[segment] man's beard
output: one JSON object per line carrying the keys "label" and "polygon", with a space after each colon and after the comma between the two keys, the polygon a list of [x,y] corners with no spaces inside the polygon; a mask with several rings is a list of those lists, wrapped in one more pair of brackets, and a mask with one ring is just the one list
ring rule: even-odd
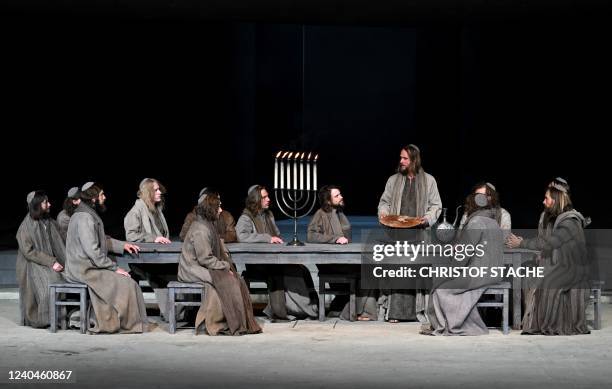
{"label": "man's beard", "polygon": [[50,209],[46,209],[48,210],[44,210],[41,215],[41,219],[48,219],[52,216],[51,215]]}
{"label": "man's beard", "polygon": [[400,164],[399,163],[397,170],[397,172],[405,176],[407,176],[409,171],[409,167],[405,167],[405,168]]}
{"label": "man's beard", "polygon": [[332,207],[338,211],[343,211],[345,205],[343,201],[342,203],[336,205],[332,205]]}
{"label": "man's beard", "polygon": [[95,202],[94,205],[94,207],[97,213],[101,214],[106,212],[106,206],[97,202]]}

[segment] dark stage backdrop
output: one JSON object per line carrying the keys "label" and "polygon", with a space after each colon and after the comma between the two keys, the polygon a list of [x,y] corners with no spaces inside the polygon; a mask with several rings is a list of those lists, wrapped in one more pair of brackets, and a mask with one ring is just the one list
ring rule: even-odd
{"label": "dark stage backdrop", "polygon": [[558,174],[569,179],[577,208],[593,218],[595,227],[609,227],[611,214],[602,192],[608,181],[608,148],[603,136],[610,127],[609,25],[566,16],[560,19],[521,18],[486,20],[448,20],[423,23],[334,24],[274,24],[262,22],[226,22],[185,18],[73,15],[64,12],[56,15],[19,13],[3,15],[0,26],[3,37],[2,169],[0,241],[3,247],[15,247],[14,234],[26,211],[25,196],[31,189],[47,189],[56,215],[68,188],[93,179],[102,182],[108,195],[107,230],[118,238],[123,236],[122,218],[134,202],[138,184],[143,177],[156,177],[168,188],[166,213],[173,234],[177,234],[201,187],[214,186],[221,190],[224,206],[238,218],[249,185],[256,183],[272,186],[273,155],[279,150],[310,150],[320,153],[319,184],[334,183],[342,186],[349,214],[373,215],[387,178],[395,170],[401,145],[414,142],[421,147],[425,169],[436,177],[445,207],[453,208],[462,202],[472,184],[481,179],[492,181],[501,192],[503,206],[511,212],[515,227],[535,227],[546,183]]}

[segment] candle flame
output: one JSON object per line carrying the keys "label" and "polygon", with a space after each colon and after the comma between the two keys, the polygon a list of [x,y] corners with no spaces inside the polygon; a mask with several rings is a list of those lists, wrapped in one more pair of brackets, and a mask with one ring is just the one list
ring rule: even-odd
{"label": "candle flame", "polygon": [[283,153],[282,150],[277,153],[275,158],[279,158],[279,156]]}
{"label": "candle flame", "polygon": [[312,152],[309,152],[307,159],[310,160],[311,160]]}
{"label": "candle flame", "polygon": [[316,154],[314,158],[315,163],[316,162],[318,158],[318,154]]}
{"label": "candle flame", "polygon": [[288,159],[291,159],[293,154],[293,152],[291,152],[290,154],[289,152]]}
{"label": "candle flame", "polygon": [[286,152],[282,155],[282,159],[284,159],[287,155],[289,152],[288,151]]}
{"label": "candle flame", "polygon": [[304,160],[305,152],[302,152],[300,159],[303,160]]}

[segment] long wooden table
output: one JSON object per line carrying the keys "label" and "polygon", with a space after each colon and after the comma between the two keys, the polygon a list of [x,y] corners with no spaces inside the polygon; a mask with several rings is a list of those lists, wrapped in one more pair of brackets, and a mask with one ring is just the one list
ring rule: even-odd
{"label": "long wooden table", "polygon": [[[307,244],[303,246],[287,246],[283,244],[248,243],[232,243],[226,245],[231,254],[232,258],[239,270],[243,270],[246,264],[301,264],[307,266],[316,276],[316,265],[325,264],[361,264],[364,245],[359,243],[353,243],[345,245],[323,244]],[[153,243],[139,243],[138,245],[141,249],[140,254],[136,256],[125,254],[122,258],[129,263],[177,263],[182,246],[182,242],[174,242],[166,245]],[[512,324],[514,329],[520,329],[521,321],[521,278],[512,278],[513,296],[512,300],[513,314]],[[536,254],[536,251],[521,249],[504,249],[504,263],[516,268]],[[314,285],[318,292],[318,283],[315,279]]]}

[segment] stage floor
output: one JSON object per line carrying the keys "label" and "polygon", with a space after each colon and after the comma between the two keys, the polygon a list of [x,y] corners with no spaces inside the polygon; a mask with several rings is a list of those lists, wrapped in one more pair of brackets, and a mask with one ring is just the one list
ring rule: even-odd
{"label": "stage floor", "polygon": [[160,324],[153,332],[137,335],[82,335],[75,330],[50,333],[46,330],[17,326],[17,300],[0,300],[0,383],[8,383],[8,370],[73,370],[76,378],[75,388],[117,387],[122,388],[203,387],[296,388],[323,387],[345,388],[385,386],[393,387],[478,388],[596,388],[609,387],[612,349],[612,304],[603,304],[603,329],[587,335],[566,337],[522,336],[516,330],[506,337],[496,330],[484,337],[431,337],[418,334],[419,326],[414,323],[391,324],[380,322],[348,322],[331,319],[325,322],[305,321],[286,323],[264,323],[264,334],[239,337],[211,337],[204,335],[194,336],[191,329],[180,330],[171,336],[157,317],[150,318]]}

